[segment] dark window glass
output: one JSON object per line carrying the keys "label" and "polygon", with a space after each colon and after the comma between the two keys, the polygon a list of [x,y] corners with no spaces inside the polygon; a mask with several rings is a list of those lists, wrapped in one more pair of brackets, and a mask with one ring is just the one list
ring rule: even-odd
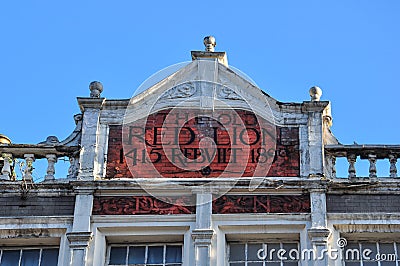
{"label": "dark window glass", "polygon": [[177,263],[175,262],[181,263],[182,261],[182,247],[180,246],[167,246],[166,249],[166,263]]}
{"label": "dark window glass", "polygon": [[245,266],[245,263],[239,262],[235,263],[231,263],[228,265],[233,266]]}
{"label": "dark window glass", "polygon": [[360,263],[358,262],[345,262],[345,266],[360,266]]}
{"label": "dark window glass", "polygon": [[283,265],[286,266],[298,266],[298,263],[296,262],[285,262],[287,261],[283,262]]}
{"label": "dark window glass", "polygon": [[18,265],[20,256],[20,250],[3,250],[3,252],[0,266],[14,266]]}
{"label": "dark window glass", "polygon": [[230,247],[230,251],[229,258],[230,256],[230,261],[244,261],[245,259],[245,244],[231,244]]}
{"label": "dark window glass", "polygon": [[148,264],[159,263],[163,263],[163,251],[164,247],[162,246],[149,246],[148,249],[148,257],[147,262]]}
{"label": "dark window glass", "polygon": [[133,246],[135,247],[130,247],[129,250],[128,264],[144,264],[145,262],[145,251],[147,249],[143,246]]}
{"label": "dark window glass", "polygon": [[126,265],[126,256],[127,248],[125,247],[112,247],[110,253],[110,260],[109,264],[118,265]]}
{"label": "dark window glass", "polygon": [[267,243],[267,252],[268,250],[267,257],[266,261],[280,261],[280,259],[278,257],[278,252],[281,248],[279,243]]}
{"label": "dark window glass", "polygon": [[39,264],[40,251],[39,249],[35,249],[31,250],[27,249],[29,250],[22,250],[21,266],[38,266]]}
{"label": "dark window glass", "polygon": [[[263,245],[261,244],[248,244],[248,255],[247,257],[248,261],[259,261],[261,260],[258,255],[258,251],[261,249],[263,249]],[[263,252],[260,253],[261,256],[264,256],[264,249]]]}
{"label": "dark window glass", "polygon": [[41,265],[39,266],[54,266],[58,264],[58,258],[59,250],[54,248],[52,249],[43,249],[42,252]]}

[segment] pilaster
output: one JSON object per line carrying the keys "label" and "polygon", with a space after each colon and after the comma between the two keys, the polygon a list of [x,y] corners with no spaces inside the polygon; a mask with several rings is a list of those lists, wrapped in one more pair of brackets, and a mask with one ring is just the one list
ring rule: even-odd
{"label": "pilaster", "polygon": [[327,252],[328,248],[328,240],[332,232],[327,228],[326,197],[325,190],[321,189],[310,189],[311,207],[311,222],[312,226],[308,230],[308,234],[315,252],[315,256],[312,265],[317,266],[323,266],[328,265],[329,259]]}
{"label": "pilaster", "polygon": [[314,101],[310,102],[303,102],[303,112],[308,113],[308,150],[309,166],[309,170],[308,177],[319,177],[323,176],[324,171],[324,167],[323,136],[323,112],[326,107],[329,106],[329,102],[323,101]]}
{"label": "pilaster", "polygon": [[82,134],[81,141],[80,166],[78,177],[78,179],[83,180],[92,180],[96,179],[97,175],[95,172],[97,160],[96,159],[97,145],[98,147],[97,140],[98,131],[100,112],[105,98],[78,98],[78,102],[80,107],[83,114]]}
{"label": "pilaster", "polygon": [[72,231],[66,234],[69,241],[70,253],[70,266],[86,266],[86,260],[88,248],[92,239],[93,234],[91,231],[91,224],[90,220],[93,206],[93,190],[87,189],[77,189],[76,192],[77,192],[75,201],[74,218],[72,229]]}
{"label": "pilaster", "polygon": [[210,266],[210,254],[211,250],[212,238],[214,234],[214,231],[211,227],[212,203],[212,199],[213,197],[211,191],[201,190],[195,190],[194,193],[196,193],[196,228],[192,231],[191,235],[194,241],[195,255],[195,266]]}
{"label": "pilaster", "polygon": [[69,241],[69,246],[71,251],[70,264],[72,266],[85,266],[86,264],[87,250],[92,239],[93,235],[91,232],[71,232],[66,234],[67,237]]}

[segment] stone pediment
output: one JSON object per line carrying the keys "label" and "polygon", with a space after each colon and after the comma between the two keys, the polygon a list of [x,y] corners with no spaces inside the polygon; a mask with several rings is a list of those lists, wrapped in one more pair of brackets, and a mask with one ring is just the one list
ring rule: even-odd
{"label": "stone pediment", "polygon": [[235,71],[216,60],[204,59],[196,59],[187,65],[131,99],[127,111],[127,118],[132,114],[135,119],[146,116],[157,111],[173,108],[197,108],[204,110],[226,109],[227,108],[247,110],[255,112],[270,121],[275,120],[280,123],[286,118],[292,116],[298,119],[301,114],[301,104],[297,103],[281,103],[271,97]]}

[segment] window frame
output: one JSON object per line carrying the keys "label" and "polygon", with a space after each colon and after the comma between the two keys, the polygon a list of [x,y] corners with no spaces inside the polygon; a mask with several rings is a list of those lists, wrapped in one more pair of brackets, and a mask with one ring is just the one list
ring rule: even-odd
{"label": "window frame", "polygon": [[[140,264],[141,266],[154,265],[166,266],[171,265],[183,265],[184,257],[183,259],[184,253],[184,243],[182,242],[155,242],[153,243],[125,243],[127,244],[119,243],[110,243],[107,245],[107,249],[106,266],[121,266],[121,264],[110,264],[111,252],[111,248],[114,247],[124,247],[127,249],[126,253],[125,264],[122,264],[122,266],[127,266],[132,265],[128,263],[129,253],[129,248],[132,247],[145,247],[145,262],[144,264]],[[149,247],[153,247],[156,246],[162,246],[163,248],[163,262],[161,265],[160,263],[156,264],[152,263],[153,264],[148,264],[147,260],[148,258],[148,249]],[[177,262],[169,263],[166,262],[166,250],[167,246],[180,246],[181,248],[181,262]]]}
{"label": "window frame", "polygon": [[39,257],[38,266],[40,266],[42,261],[42,258],[43,250],[48,249],[55,249],[58,251],[57,258],[57,265],[60,255],[60,246],[2,246],[4,247],[0,247],[0,265],[1,265],[3,257],[3,251],[8,250],[20,251],[19,252],[19,256],[18,265],[16,266],[20,266],[22,261],[22,255],[24,250],[39,250]]}
{"label": "window frame", "polygon": [[[266,240],[255,240],[245,241],[247,240],[239,241],[227,241],[227,265],[230,266],[232,262],[233,263],[242,263],[246,266],[249,263],[262,263],[263,265],[264,266],[268,266],[269,263],[275,263],[279,262],[281,266],[283,266],[285,261],[283,260],[278,261],[262,260],[257,261],[251,260],[248,259],[248,245],[251,244],[260,244],[264,250],[267,250],[267,245],[270,244],[279,244],[280,249],[282,249],[284,244],[295,244],[297,245],[297,249],[300,255],[300,246],[301,244],[299,240],[283,240],[285,241],[279,240],[268,239]],[[244,244],[245,246],[245,259],[240,261],[236,260],[232,261],[230,260],[231,244]],[[300,263],[300,259],[296,260],[289,260],[286,262],[297,262],[297,265],[302,265],[298,263]]]}
{"label": "window frame", "polygon": [[[347,260],[346,257],[346,250],[347,252],[346,246],[343,250],[343,260],[342,258],[343,265],[347,265],[347,262],[353,263],[357,263],[361,266],[365,264],[363,263],[370,262],[377,262],[377,266],[381,266],[383,264],[380,262],[393,262],[397,265],[395,266],[400,266],[400,241],[392,240],[380,241],[376,239],[364,240],[350,239],[347,244],[347,246],[350,244],[355,244],[359,247],[356,249],[358,249],[360,256],[359,260]],[[366,244],[375,244],[376,252],[376,254],[386,254],[387,256],[387,253],[380,253],[380,245],[383,244],[392,244],[393,248],[394,254],[396,258],[394,261],[386,261],[388,260],[382,261],[384,260],[380,261],[373,260],[373,258],[371,258],[372,260],[368,261],[363,259],[362,251],[366,249],[363,246]]]}

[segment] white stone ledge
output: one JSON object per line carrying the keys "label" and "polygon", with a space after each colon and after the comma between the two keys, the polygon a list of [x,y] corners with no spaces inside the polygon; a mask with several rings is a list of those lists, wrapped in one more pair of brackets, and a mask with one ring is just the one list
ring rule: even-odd
{"label": "white stone ledge", "polygon": [[260,223],[269,225],[274,224],[280,225],[285,224],[289,224],[294,226],[295,223],[300,224],[304,224],[311,220],[311,214],[302,214],[304,213],[296,214],[287,214],[281,213],[283,214],[253,213],[239,213],[235,214],[212,214],[212,218],[213,222],[233,222],[233,224],[254,225],[254,224],[259,225]]}
{"label": "white stone ledge", "polygon": [[194,223],[196,219],[196,214],[182,214],[180,215],[92,215],[91,222],[96,226],[110,226],[109,223],[118,223],[118,226],[125,226],[134,224],[140,226],[140,223],[143,223],[149,226],[154,223],[158,223],[162,222],[164,226],[164,223],[175,223],[179,222],[188,223]]}
{"label": "white stone ledge", "polygon": [[357,224],[364,223],[368,224],[387,223],[396,223],[400,224],[400,213],[344,213],[328,213],[327,216],[329,223],[336,224]]}
{"label": "white stone ledge", "polygon": [[62,228],[68,227],[73,221],[73,215],[69,216],[27,216],[23,217],[19,216],[11,217],[0,217],[0,230],[5,228],[10,226],[8,225],[23,227],[35,227],[39,226],[44,227],[64,227]]}

